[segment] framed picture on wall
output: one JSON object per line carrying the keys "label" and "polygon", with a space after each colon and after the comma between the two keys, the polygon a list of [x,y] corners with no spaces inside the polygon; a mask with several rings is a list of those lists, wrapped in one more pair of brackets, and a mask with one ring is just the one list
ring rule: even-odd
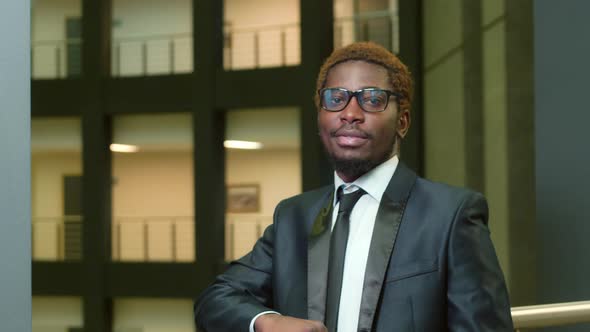
{"label": "framed picture on wall", "polygon": [[250,213],[259,212],[260,208],[260,188],[258,184],[242,184],[238,185],[227,185],[226,206],[226,212],[231,213]]}

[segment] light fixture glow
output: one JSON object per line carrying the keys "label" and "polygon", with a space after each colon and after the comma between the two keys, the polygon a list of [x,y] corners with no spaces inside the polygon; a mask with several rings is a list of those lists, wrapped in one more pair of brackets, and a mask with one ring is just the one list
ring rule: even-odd
{"label": "light fixture glow", "polygon": [[131,153],[137,152],[139,150],[138,146],[134,145],[123,144],[119,144],[113,143],[114,144],[110,144],[110,149],[112,152]]}
{"label": "light fixture glow", "polygon": [[234,140],[228,140],[224,141],[224,148],[237,149],[247,149],[251,150],[260,149],[263,147],[263,144],[259,142],[248,141]]}

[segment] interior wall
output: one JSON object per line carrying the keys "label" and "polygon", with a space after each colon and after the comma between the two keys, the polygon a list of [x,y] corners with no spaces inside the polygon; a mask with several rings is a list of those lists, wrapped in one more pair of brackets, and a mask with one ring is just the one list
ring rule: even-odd
{"label": "interior wall", "polygon": [[485,194],[488,201],[493,229],[491,235],[506,278],[510,279],[509,221],[509,217],[508,144],[508,117],[506,88],[506,37],[505,10],[503,1],[485,0],[482,4],[483,89],[483,121],[484,125],[483,142],[485,147],[484,152],[484,166]]}
{"label": "interior wall", "polygon": [[66,31],[65,22],[67,17],[81,17],[81,0],[35,0],[33,3],[31,20],[32,24],[31,35],[31,40],[33,43],[39,41],[47,41],[64,40],[66,36]]}
{"label": "interior wall", "polygon": [[240,0],[224,0],[224,22],[230,24],[234,27],[245,28],[262,27],[272,25],[279,25],[293,23],[299,23],[300,19],[299,0],[276,1],[270,0],[250,0],[246,1]]}
{"label": "interior wall", "polygon": [[252,150],[234,150],[228,149],[226,155],[226,185],[255,184],[259,186],[261,203],[259,212],[251,213],[234,213],[226,215],[226,244],[225,249],[227,261],[238,258],[249,252],[266,227],[272,223],[272,215],[277,204],[282,200],[300,193],[302,184],[301,179],[301,157],[299,149]]}
{"label": "interior wall", "polygon": [[157,35],[165,35],[186,33],[190,33],[192,28],[192,2],[188,0],[112,0],[113,24],[112,34],[113,39]]}
{"label": "interior wall", "polygon": [[79,328],[83,326],[82,307],[82,299],[78,297],[66,297],[32,296],[32,332],[66,332],[70,328]]}
{"label": "interior wall", "polygon": [[192,26],[192,0],[174,0],[170,1],[154,0],[113,0],[112,53],[112,74],[118,76],[150,75],[189,72],[193,71]]}
{"label": "interior wall", "polygon": [[224,0],[224,24],[226,30],[224,56],[224,66],[228,69],[243,69],[259,67],[270,67],[288,65],[298,65],[300,61],[300,27],[299,0],[278,1],[266,0],[251,0],[247,1],[235,0]]}
{"label": "interior wall", "polygon": [[124,153],[113,153],[113,220],[124,217],[161,216],[167,217],[174,216],[194,216],[193,170],[192,151],[173,151],[141,152],[128,154]]}
{"label": "interior wall", "polygon": [[82,175],[81,156],[79,152],[39,152],[32,155],[31,163],[32,191],[32,213],[33,217],[60,217],[64,215],[64,197],[63,178],[67,175]]}
{"label": "interior wall", "polygon": [[189,299],[159,299],[137,298],[114,298],[113,327],[113,331],[130,331],[153,332],[194,332],[193,301]]}
{"label": "interior wall", "polygon": [[460,186],[465,185],[465,156],[464,99],[462,33],[462,0],[452,0],[443,2],[436,0],[426,0],[423,5],[424,73],[424,144],[425,176],[433,180],[441,181]]}
{"label": "interior wall", "polygon": [[[455,0],[442,2],[434,0],[426,0],[423,5],[424,71],[424,108],[425,176],[430,179],[482,191],[488,200],[490,215],[489,226],[500,263],[510,289],[510,251],[509,230],[510,220],[508,200],[511,187],[517,185],[509,183],[508,134],[505,52],[506,48],[503,1],[483,0],[476,6],[468,0]],[[478,87],[465,84],[474,80],[481,85],[481,95],[476,94]],[[481,22],[471,18],[481,14]],[[466,23],[478,22],[475,27]],[[474,131],[473,126],[481,128]]]}
{"label": "interior wall", "polygon": [[260,187],[261,208],[258,214],[266,216],[272,216],[274,209],[279,202],[284,199],[295,195],[301,193],[301,158],[299,150],[233,150],[229,149],[226,154],[226,185],[253,184],[258,184]]}
{"label": "interior wall", "polygon": [[[541,303],[590,300],[590,289],[587,284],[590,273],[590,262],[585,255],[590,249],[588,238],[590,231],[590,211],[588,207],[590,156],[588,150],[587,128],[589,122],[587,80],[589,72],[590,43],[585,42],[586,34],[590,29],[587,13],[590,9],[590,2],[583,0],[560,2],[537,0],[534,7],[535,95],[535,119],[536,133],[535,138],[536,154],[535,158],[536,174],[537,217],[536,232],[538,238],[540,255],[537,272],[539,280],[539,299]],[[590,323],[575,326],[552,328],[546,331],[589,331]]]}
{"label": "interior wall", "polygon": [[32,77],[37,78],[45,78],[62,77],[65,72],[65,63],[67,55],[65,42],[66,36],[66,18],[81,18],[81,0],[38,0],[33,2],[33,6],[31,10],[31,30],[32,56]]}

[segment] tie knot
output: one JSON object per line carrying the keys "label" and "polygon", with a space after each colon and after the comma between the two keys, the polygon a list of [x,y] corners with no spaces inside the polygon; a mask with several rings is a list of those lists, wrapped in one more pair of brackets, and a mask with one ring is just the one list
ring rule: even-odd
{"label": "tie knot", "polygon": [[340,204],[338,213],[345,212],[350,213],[356,203],[360,198],[362,196],[367,192],[360,188],[356,191],[348,194],[344,194],[341,186],[337,192],[338,199]]}

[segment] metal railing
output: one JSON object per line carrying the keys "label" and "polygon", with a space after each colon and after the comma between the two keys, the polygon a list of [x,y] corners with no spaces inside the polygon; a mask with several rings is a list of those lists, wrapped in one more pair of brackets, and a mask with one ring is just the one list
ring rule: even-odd
{"label": "metal railing", "polygon": [[31,74],[33,79],[53,79],[79,76],[81,73],[81,59],[82,39],[69,39],[67,40],[56,40],[34,41],[31,45]]}
{"label": "metal railing", "polygon": [[[223,64],[225,70],[250,69],[299,65],[301,61],[300,24],[296,23],[280,24],[248,28],[224,26]],[[114,38],[112,42],[111,67],[111,75],[116,77],[125,76],[141,76],[186,73],[193,71],[193,33],[169,34]],[[334,19],[334,47],[340,47],[356,41],[374,41],[397,53],[399,49],[398,20],[397,12],[387,11],[377,11]],[[81,75],[82,40],[78,39],[35,41],[31,44],[32,74],[33,79],[63,78]]]}
{"label": "metal railing", "polygon": [[261,237],[266,227],[272,223],[272,216],[241,214],[226,214],[226,225],[225,229],[226,235],[225,260],[229,261],[237,259],[249,252],[252,248],[257,240]]}
{"label": "metal railing", "polygon": [[267,67],[278,67],[296,65],[300,64],[300,27],[299,23],[288,23],[290,24],[273,25],[269,25],[253,28],[237,28],[229,26],[224,26],[224,47],[223,51],[224,61],[224,67],[226,70],[249,69]]}
{"label": "metal railing", "polygon": [[558,303],[540,305],[513,307],[511,310],[515,331],[519,331],[523,329],[567,325],[583,323],[590,323],[590,301],[580,301],[576,302]]}
{"label": "metal railing", "polygon": [[112,257],[113,261],[165,261],[169,262],[194,261],[195,257],[194,224],[194,217],[186,216],[171,216],[169,217],[118,217],[114,219],[112,231]]}
{"label": "metal railing", "polygon": [[32,242],[32,256],[33,260],[44,261],[44,260],[55,261],[78,260],[82,260],[82,240],[83,220],[82,216],[62,216],[58,217],[36,217],[32,218]]}
{"label": "metal railing", "polygon": [[374,12],[369,12],[347,17],[337,18],[334,22],[334,48],[338,48],[357,41],[373,41],[387,48],[395,53],[399,53],[399,24],[397,12],[391,11],[376,11]]}
{"label": "metal railing", "polygon": [[170,74],[193,72],[193,45],[191,33],[180,33],[178,34],[155,35],[120,38],[114,39],[112,43],[112,69],[111,74],[114,76],[140,76]]}

